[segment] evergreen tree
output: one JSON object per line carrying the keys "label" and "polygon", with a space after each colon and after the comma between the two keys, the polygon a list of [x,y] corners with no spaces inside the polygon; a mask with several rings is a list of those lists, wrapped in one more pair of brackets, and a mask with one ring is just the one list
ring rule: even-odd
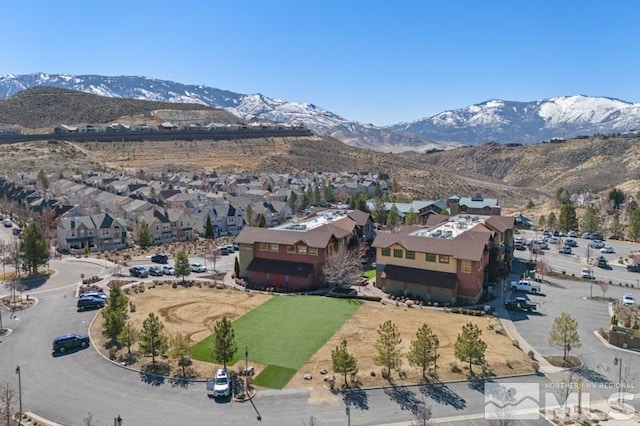
{"label": "evergreen tree", "polygon": [[39,188],[43,191],[47,191],[48,190],[50,186],[50,182],[47,174],[44,169],[40,169],[37,176],[37,184]]}
{"label": "evergreen tree", "polygon": [[609,193],[609,200],[613,202],[614,208],[617,210],[619,210],[622,203],[625,201],[626,195],[621,189],[617,188],[613,188]]}
{"label": "evergreen tree", "polygon": [[554,212],[550,212],[547,218],[547,224],[549,228],[554,229],[556,228],[558,221],[558,220]]}
{"label": "evergreen tree", "polygon": [[375,222],[381,225],[386,224],[387,220],[387,212],[385,202],[380,199],[381,198],[376,198],[374,204],[372,215]]}
{"label": "evergreen tree", "polygon": [[131,355],[131,347],[134,343],[138,341],[139,337],[139,332],[132,323],[126,322],[123,326],[120,332],[117,337],[117,341],[119,345],[127,348],[128,355]]}
{"label": "evergreen tree", "polygon": [[411,341],[409,352],[407,354],[407,358],[410,365],[421,368],[422,372],[422,377],[426,379],[426,371],[432,364],[437,367],[437,360],[438,356],[437,352],[439,345],[439,340],[426,323],[425,323],[417,331],[415,340]]}
{"label": "evergreen tree", "polygon": [[205,232],[204,237],[208,239],[212,239],[215,238],[215,234],[213,225],[211,219],[210,215],[208,213],[205,228]]}
{"label": "evergreen tree", "polygon": [[617,239],[619,240],[623,239],[623,230],[622,226],[620,222],[619,212],[620,211],[616,210],[613,215],[612,221],[610,227],[610,232],[612,237]]}
{"label": "evergreen tree", "polygon": [[301,209],[305,209],[309,207],[310,205],[310,199],[307,193],[306,192],[302,194],[300,205]]}
{"label": "evergreen tree", "polygon": [[481,365],[485,363],[485,355],[487,344],[481,338],[482,332],[478,326],[472,323],[468,323],[463,326],[461,333],[458,334],[454,347],[454,353],[455,357],[464,362],[468,362],[470,374],[473,374],[472,367],[473,362],[474,364]]}
{"label": "evergreen tree", "polygon": [[192,364],[191,356],[191,342],[189,336],[185,334],[178,333],[170,337],[169,342],[169,355],[178,361],[178,365],[182,368],[182,376],[186,378],[186,368]]}
{"label": "evergreen tree", "polygon": [[120,335],[125,326],[128,302],[128,297],[123,292],[120,286],[116,285],[111,288],[107,302],[106,307],[102,310],[101,314],[105,320],[104,325],[104,334],[114,343],[118,344]]}
{"label": "evergreen tree", "polygon": [[323,196],[324,200],[328,203],[334,203],[335,201],[335,196],[334,189],[327,181],[323,187]]}
{"label": "evergreen tree", "polygon": [[418,215],[413,208],[412,206],[409,211],[405,217],[405,224],[410,226],[417,225],[418,221]]}
{"label": "evergreen tree", "polygon": [[316,185],[313,191],[312,196],[312,204],[317,207],[318,206],[321,204],[322,198],[321,200],[321,195],[319,187]]}
{"label": "evergreen tree", "polygon": [[182,249],[177,252],[174,267],[174,272],[177,277],[182,277],[182,282],[185,283],[185,277],[191,274],[191,268],[188,257],[185,251]]}
{"label": "evergreen tree", "polygon": [[400,217],[399,212],[397,208],[394,204],[390,209],[387,215],[386,222],[385,224],[388,229],[392,229],[396,227],[400,220]]}
{"label": "evergreen tree", "polygon": [[33,222],[24,229],[18,248],[18,260],[22,269],[29,274],[36,274],[39,267],[47,265],[51,257],[49,244],[47,243],[44,231],[36,222]]}
{"label": "evergreen tree", "polygon": [[569,193],[565,188],[561,187],[556,190],[555,196],[557,201],[561,204],[568,204],[571,202]]}
{"label": "evergreen tree", "polygon": [[253,226],[254,222],[254,213],[251,204],[247,204],[246,208],[245,209],[245,220],[247,224],[247,226]]}
{"label": "evergreen tree", "polygon": [[143,326],[140,335],[140,342],[139,342],[142,353],[152,355],[152,366],[155,366],[155,357],[166,353],[168,346],[167,337],[163,334],[164,326],[159,317],[153,313],[149,313],[148,317],[143,322]]}
{"label": "evergreen tree", "polygon": [[630,241],[637,242],[640,238],[640,208],[636,208],[628,212],[628,237]]}
{"label": "evergreen tree", "polygon": [[586,209],[581,218],[580,223],[582,232],[593,233],[600,232],[602,225],[602,217],[598,209],[594,205],[589,205]]}
{"label": "evergreen tree", "polygon": [[238,278],[239,278],[240,274],[240,267],[238,258],[236,255],[234,263],[234,267],[235,277]]}
{"label": "evergreen tree", "polygon": [[290,196],[288,198],[287,202],[289,206],[295,214],[297,208],[298,198],[297,194],[293,191],[292,191]]}
{"label": "evergreen tree", "polygon": [[264,214],[259,214],[258,217],[258,224],[257,222],[258,227],[262,228],[266,228],[266,218]]}
{"label": "evergreen tree", "polygon": [[145,221],[139,224],[137,235],[135,242],[143,249],[150,247],[154,244],[154,239],[149,227],[149,226]]}
{"label": "evergreen tree", "polygon": [[566,232],[573,230],[576,231],[578,230],[578,221],[575,209],[571,203],[567,203],[562,205],[559,216],[558,222],[558,226],[561,231]]}
{"label": "evergreen tree", "polygon": [[540,228],[544,228],[546,225],[546,219],[545,215],[541,215],[538,219],[538,225]]}
{"label": "evergreen tree", "polygon": [[378,328],[378,338],[375,344],[376,353],[373,358],[374,364],[381,366],[386,369],[386,373],[390,378],[391,370],[395,369],[399,369],[402,363],[400,348],[401,340],[400,334],[395,324],[391,320],[387,320]]}
{"label": "evergreen tree", "polygon": [[568,313],[562,313],[561,315],[555,318],[548,342],[550,346],[551,346],[563,349],[563,358],[566,362],[569,353],[571,349],[581,347],[581,342],[577,330],[578,324],[574,318]]}
{"label": "evergreen tree", "polygon": [[235,339],[235,334],[230,320],[224,315],[216,324],[214,328],[213,339],[212,357],[217,363],[222,363],[225,369],[228,362],[230,362],[237,351],[237,345]]}
{"label": "evergreen tree", "polygon": [[331,352],[333,371],[336,373],[343,374],[345,386],[347,386],[347,374],[354,374],[358,372],[356,358],[348,352],[346,338]]}

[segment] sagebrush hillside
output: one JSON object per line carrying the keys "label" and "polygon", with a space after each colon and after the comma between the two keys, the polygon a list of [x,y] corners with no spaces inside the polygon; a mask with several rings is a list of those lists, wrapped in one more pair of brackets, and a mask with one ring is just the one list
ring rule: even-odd
{"label": "sagebrush hillside", "polygon": [[62,123],[73,125],[82,124],[102,124],[117,121],[129,121],[134,118],[147,120],[152,122],[162,120],[162,116],[157,118],[154,112],[160,110],[195,111],[206,111],[208,118],[215,122],[230,123],[241,121],[238,117],[224,110],[211,108],[200,104],[158,102],[151,101],[105,97],[71,90],[49,87],[34,87],[20,92],[6,99],[0,99],[0,125],[7,126],[18,126],[24,129],[35,129],[52,128]]}

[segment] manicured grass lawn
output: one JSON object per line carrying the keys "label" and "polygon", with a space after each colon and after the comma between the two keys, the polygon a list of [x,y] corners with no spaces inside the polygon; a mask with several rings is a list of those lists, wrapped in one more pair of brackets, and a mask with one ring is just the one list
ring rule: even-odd
{"label": "manicured grass lawn", "polygon": [[375,269],[371,269],[369,270],[368,270],[363,273],[363,277],[370,279],[375,278],[376,274],[376,270]]}
{"label": "manicured grass lawn", "polygon": [[275,389],[283,389],[295,374],[298,370],[294,369],[288,368],[275,365],[268,365],[253,381],[254,384],[260,386]]}
{"label": "manicured grass lawn", "polygon": [[[245,345],[248,349],[249,360],[271,366],[276,366],[297,371],[316,352],[322,347],[325,343],[361,305],[360,301],[348,299],[337,299],[314,296],[284,296],[272,298],[261,306],[239,318],[232,323],[238,348],[236,355],[229,365],[244,359]],[[195,345],[192,350],[193,358],[200,360],[213,362],[210,356],[212,344],[211,335]],[[293,374],[275,374],[278,370],[271,372],[264,373],[279,380],[267,380],[260,375],[260,381],[266,381],[270,383],[269,387],[282,388],[290,379]],[[284,381],[283,386],[279,385],[280,381]]]}

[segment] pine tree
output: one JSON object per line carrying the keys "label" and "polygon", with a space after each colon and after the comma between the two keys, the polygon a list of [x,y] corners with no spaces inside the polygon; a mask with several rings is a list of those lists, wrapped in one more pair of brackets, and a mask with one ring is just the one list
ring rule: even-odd
{"label": "pine tree", "polygon": [[333,371],[339,374],[343,374],[345,386],[347,386],[347,375],[357,373],[357,362],[354,356],[348,352],[346,338],[331,352]]}
{"label": "pine tree", "polygon": [[602,221],[602,217],[599,210],[595,206],[591,205],[586,208],[586,209],[581,218],[580,224],[582,232],[591,233],[595,233],[601,231]]}
{"label": "pine tree", "polygon": [[454,346],[454,353],[455,357],[462,361],[469,363],[470,374],[473,374],[472,365],[474,363],[478,365],[481,365],[485,363],[485,355],[487,344],[481,338],[482,333],[479,327],[472,323],[468,323],[463,326],[461,333],[459,333]]}
{"label": "pine tree", "polygon": [[558,226],[561,231],[566,232],[574,230],[574,231],[578,231],[578,221],[575,209],[571,203],[567,203],[562,205],[559,216],[558,221]]}
{"label": "pine tree", "polygon": [[413,208],[412,206],[405,217],[405,224],[411,226],[416,225],[418,222],[418,215]]}
{"label": "pine tree", "polygon": [[433,364],[437,367],[437,360],[438,356],[437,352],[439,345],[439,340],[427,324],[423,324],[417,331],[415,340],[411,341],[409,352],[407,354],[407,358],[410,365],[422,368],[422,377],[426,379],[426,370]]}
{"label": "pine tree", "polygon": [[22,269],[29,274],[36,274],[40,266],[44,266],[50,261],[50,248],[46,240],[43,229],[35,222],[33,222],[25,228],[22,234],[18,249],[18,260]]}
{"label": "pine tree", "polygon": [[640,209],[636,208],[631,210],[627,213],[628,217],[628,237],[630,241],[637,242],[640,238]]}
{"label": "pine tree", "polygon": [[132,323],[126,322],[118,335],[117,340],[119,345],[127,348],[128,355],[131,355],[131,347],[139,338],[139,332]]}
{"label": "pine tree", "polygon": [[174,267],[174,272],[177,277],[182,277],[182,282],[185,283],[185,277],[191,274],[191,268],[188,257],[185,251],[183,249],[177,252]]}
{"label": "pine tree", "polygon": [[150,354],[152,357],[152,366],[155,366],[155,357],[165,353],[168,348],[167,338],[163,333],[164,326],[160,319],[154,313],[150,313],[147,318],[143,322],[143,326],[140,335],[140,349],[145,354]]}
{"label": "pine tree", "polygon": [[128,302],[128,297],[123,292],[120,286],[116,285],[111,288],[106,306],[101,313],[105,321],[104,326],[104,333],[109,339],[110,337],[112,343],[119,343],[119,337],[126,324],[126,317]]}
{"label": "pine tree", "polygon": [[222,363],[225,369],[228,362],[232,360],[237,350],[237,345],[235,339],[235,334],[230,320],[224,315],[216,324],[214,328],[213,339],[212,358],[217,362]]}
{"label": "pine tree", "polygon": [[205,232],[204,237],[208,239],[211,239],[215,238],[215,234],[210,215],[208,213],[205,228]]}
{"label": "pine tree", "polygon": [[150,247],[154,244],[154,239],[151,233],[149,226],[146,222],[139,223],[139,225],[135,242],[143,249]]}
{"label": "pine tree", "polygon": [[548,343],[551,346],[563,349],[563,358],[566,362],[569,353],[571,349],[581,347],[581,342],[577,331],[578,325],[577,321],[568,313],[562,313],[560,316],[556,317],[550,334]]}
{"label": "pine tree", "polygon": [[182,376],[186,378],[186,368],[192,364],[191,356],[191,342],[189,336],[185,334],[178,333],[170,337],[169,342],[169,355],[178,361],[178,365],[182,368]]}
{"label": "pine tree", "polygon": [[387,320],[378,328],[378,338],[375,344],[376,353],[373,358],[374,363],[385,368],[387,374],[389,378],[392,369],[399,369],[402,363],[401,354],[399,346],[401,343],[401,337],[396,325],[391,320]]}

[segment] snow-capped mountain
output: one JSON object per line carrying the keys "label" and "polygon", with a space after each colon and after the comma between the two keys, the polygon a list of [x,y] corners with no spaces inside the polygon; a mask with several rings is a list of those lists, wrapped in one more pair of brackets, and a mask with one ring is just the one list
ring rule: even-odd
{"label": "snow-capped mountain", "polygon": [[577,95],[559,97],[529,102],[518,102],[498,100],[492,100],[460,109],[442,112],[434,116],[407,123],[400,123],[390,127],[393,129],[413,133],[437,141],[452,141],[468,144],[475,144],[493,141],[503,143],[526,143],[539,142],[553,138],[565,138],[598,133],[607,134],[617,132],[623,132],[640,128],[640,104],[635,104],[612,98]]}
{"label": "snow-capped mountain", "polygon": [[440,149],[448,147],[452,144],[438,144],[419,136],[350,121],[331,112],[309,103],[288,102],[270,98],[260,94],[247,95],[213,88],[202,85],[187,85],[175,82],[135,76],[123,76],[73,75],[37,73],[36,74],[0,76],[0,98],[8,97],[19,91],[36,86],[52,86],[85,92],[103,96],[170,102],[195,103],[225,109],[245,120],[262,119],[294,124],[303,124],[318,134],[334,137],[348,144],[374,150],[393,151]]}

